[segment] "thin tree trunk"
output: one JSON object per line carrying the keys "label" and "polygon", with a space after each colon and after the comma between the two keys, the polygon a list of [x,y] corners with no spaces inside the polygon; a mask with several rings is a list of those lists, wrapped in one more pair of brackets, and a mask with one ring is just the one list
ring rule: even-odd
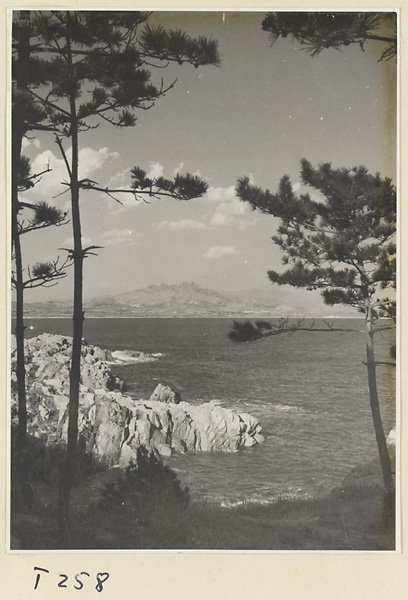
{"label": "thin tree trunk", "polygon": [[[16,289],[16,326],[15,330],[16,340],[16,368],[18,403],[18,453],[19,457],[18,468],[21,491],[24,499],[30,506],[33,502],[33,495],[30,483],[27,441],[27,421],[24,334],[25,328],[23,315],[24,299],[23,265],[21,244],[18,221],[19,206],[18,191],[18,175],[24,131],[23,124],[19,115],[13,114],[12,149],[12,241],[15,255]],[[18,90],[23,90],[27,88],[28,77],[27,72],[30,51],[29,34],[28,29],[23,35],[21,27],[18,49],[19,71],[17,83]],[[28,11],[20,11],[20,20],[29,19]]]}
{"label": "thin tree trunk", "polygon": [[[70,378],[68,430],[67,451],[65,467],[60,483],[59,494],[59,520],[62,546],[69,547],[72,543],[72,535],[69,511],[71,491],[75,480],[77,464],[78,415],[79,407],[79,397],[81,354],[84,315],[83,310],[83,259],[79,199],[78,170],[78,124],[76,110],[74,84],[70,97],[72,155],[70,185],[71,193],[71,203],[74,246],[74,296],[73,319],[73,339]],[[69,32],[69,15],[67,21],[67,55],[71,70],[72,82],[74,78]]]}
{"label": "thin tree trunk", "polygon": [[388,530],[395,543],[395,488],[391,465],[386,442],[381,416],[378,396],[376,374],[376,368],[374,348],[372,313],[371,307],[367,301],[366,328],[367,333],[366,342],[367,368],[370,399],[370,404],[375,432],[381,466],[384,486],[384,520]]}
{"label": "thin tree trunk", "polygon": [[24,499],[30,506],[33,502],[33,495],[30,483],[27,442],[27,406],[26,395],[24,333],[25,329],[23,316],[24,296],[24,291],[21,243],[18,227],[18,194],[16,188],[18,162],[13,165],[12,185],[13,189],[12,227],[13,243],[15,259],[16,279],[16,325],[15,329],[16,341],[16,370],[18,402],[18,471],[21,490]]}

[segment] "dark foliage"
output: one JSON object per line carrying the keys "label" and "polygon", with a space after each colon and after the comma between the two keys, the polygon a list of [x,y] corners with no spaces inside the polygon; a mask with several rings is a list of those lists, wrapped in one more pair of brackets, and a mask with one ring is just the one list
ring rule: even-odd
{"label": "dark foliage", "polygon": [[[47,442],[43,439],[28,434],[27,439],[28,451],[27,458],[32,481],[46,483],[51,486],[57,486],[65,459],[66,449],[65,445],[61,443],[56,443],[51,441]],[[105,470],[107,466],[86,450],[85,445],[80,442],[77,458],[75,481],[76,484],[85,478]],[[12,488],[14,480],[18,475],[18,466],[21,449],[18,437],[17,427],[12,423],[11,430],[11,449],[12,447],[11,459]]]}
{"label": "dark foliage", "polygon": [[394,302],[385,298],[375,304],[375,296],[379,289],[394,288],[396,283],[396,249],[395,245],[396,225],[396,191],[390,179],[369,174],[365,167],[333,169],[330,164],[322,164],[316,169],[303,158],[301,176],[304,192],[299,194],[294,191],[289,177],[283,176],[276,194],[250,184],[247,177],[239,179],[236,188],[237,195],[256,209],[281,219],[277,232],[272,239],[281,249],[286,270],[280,273],[271,270],[267,273],[272,282],[312,290],[320,289],[326,305],[347,304],[364,313],[367,307],[366,300],[372,300],[374,317],[383,316],[393,316]]}
{"label": "dark foliage", "polygon": [[[366,339],[366,362],[371,410],[384,483],[384,498],[383,509],[384,525],[393,539],[395,529],[395,486],[382,422],[377,385],[376,367],[381,364],[375,360],[374,338],[375,332],[393,329],[391,324],[376,324],[380,316],[395,319],[395,300],[381,295],[382,290],[389,288],[393,294],[396,283],[396,191],[390,179],[369,174],[365,167],[333,169],[330,164],[322,164],[316,169],[303,158],[301,174],[304,193],[296,193],[288,176],[282,177],[277,194],[252,185],[247,177],[239,179],[236,188],[238,197],[260,211],[281,219],[276,233],[271,239],[280,247],[283,255],[282,261],[286,268],[283,272],[269,271],[268,275],[272,283],[319,291],[327,305],[343,304],[353,307],[364,315]],[[268,330],[258,324],[254,327],[250,322],[243,324],[235,323],[229,335],[232,341],[249,341],[272,335],[300,330],[323,331],[312,327],[283,326]],[[331,324],[324,331],[335,331]]]}
{"label": "dark foliage", "polygon": [[231,330],[228,334],[229,339],[234,342],[243,342],[254,341],[262,338],[265,330],[271,329],[271,324],[266,322],[262,322],[258,321],[255,325],[249,320],[244,322],[234,321]]}
{"label": "dark foliage", "polygon": [[190,499],[188,487],[183,489],[174,471],[169,467],[163,464],[155,455],[140,447],[137,451],[137,464],[131,463],[126,469],[125,476],[115,483],[107,484],[100,505],[103,510],[127,510],[130,506],[137,512],[139,522],[148,520],[155,511],[164,509],[168,511],[182,511],[188,506]]}
{"label": "dark foliage", "polygon": [[386,44],[386,49],[382,52],[379,60],[388,60],[397,55],[397,42],[396,13],[388,12],[378,13],[362,12],[271,12],[266,15],[262,23],[262,29],[268,32],[272,46],[279,37],[285,38],[290,35],[314,56],[320,54],[324,49],[333,48],[338,50],[352,44],[358,44],[363,51],[367,41],[378,41]]}
{"label": "dark foliage", "polygon": [[[155,84],[151,78],[157,68],[165,68],[172,62],[200,65],[214,65],[219,63],[217,42],[201,38],[193,38],[183,32],[150,28],[146,23],[149,13],[134,11],[31,11],[25,25],[30,29],[28,44],[42,78],[41,85],[31,85],[27,79],[25,88],[31,95],[31,101],[46,113],[48,126],[57,134],[55,139],[67,169],[70,194],[74,248],[67,249],[69,258],[73,259],[74,283],[73,339],[71,364],[66,473],[62,479],[59,495],[59,516],[62,544],[69,548],[72,543],[69,510],[70,494],[73,482],[78,438],[78,416],[81,352],[81,342],[83,335],[83,262],[98,246],[82,247],[80,196],[83,189],[103,191],[117,201],[111,190],[98,188],[96,182],[79,179],[79,137],[82,132],[98,127],[101,118],[114,126],[125,127],[134,125],[136,120],[135,111],[150,109],[175,86],[174,79],[166,87],[162,77]],[[139,194],[157,195],[162,193],[180,200],[186,200],[203,194],[207,188],[205,183],[193,176],[177,176],[170,186],[171,190],[151,189],[155,182],[149,180],[141,169],[135,167],[132,172],[132,188],[127,190],[139,201]],[[68,157],[63,144],[68,138],[73,153]]]}
{"label": "dark foliage", "polygon": [[34,214],[33,223],[37,225],[38,224],[43,224],[47,223],[51,225],[56,225],[60,224],[65,217],[65,215],[62,211],[55,207],[50,205],[45,202],[39,202],[34,208]]}

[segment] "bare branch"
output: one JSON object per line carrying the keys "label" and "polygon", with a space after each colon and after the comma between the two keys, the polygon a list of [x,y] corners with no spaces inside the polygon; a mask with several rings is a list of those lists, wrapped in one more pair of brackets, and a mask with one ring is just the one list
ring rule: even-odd
{"label": "bare branch", "polygon": [[60,150],[67,169],[70,179],[72,179],[72,174],[70,166],[65,152],[63,148],[61,139],[59,136],[55,136],[56,138],[55,140]]}
{"label": "bare branch", "polygon": [[349,333],[356,333],[365,335],[365,331],[343,327],[336,327],[331,323],[325,322],[325,327],[317,327],[314,318],[309,325],[305,325],[306,319],[298,319],[296,323],[290,324],[289,316],[285,318],[281,318],[277,324],[266,321],[257,321],[254,326],[251,321],[242,322],[234,321],[233,326],[228,335],[231,341],[240,343],[257,341],[264,338],[287,333],[294,333],[300,331],[315,333],[330,333],[334,332]]}

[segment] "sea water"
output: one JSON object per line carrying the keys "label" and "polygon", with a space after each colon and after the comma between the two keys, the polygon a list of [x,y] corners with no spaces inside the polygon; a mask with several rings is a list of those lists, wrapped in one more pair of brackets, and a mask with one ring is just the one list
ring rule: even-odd
{"label": "sea water", "polygon": [[[148,399],[158,383],[169,385],[180,392],[182,399],[192,403],[201,403],[211,400],[233,410],[251,413],[260,421],[265,439],[262,444],[233,453],[202,453],[176,454],[165,461],[176,471],[183,484],[188,485],[194,498],[212,500],[228,505],[244,501],[269,502],[279,497],[308,496],[326,492],[340,484],[352,467],[377,457],[377,450],[369,402],[365,350],[364,322],[360,319],[337,319],[332,323],[335,328],[354,329],[356,333],[316,331],[325,324],[317,319],[313,331],[278,335],[251,343],[233,344],[227,337],[233,319],[134,319],[85,319],[84,335],[89,343],[111,350],[139,351],[163,355],[154,362],[112,366],[113,372],[125,380],[128,394],[137,399]],[[378,384],[384,428],[387,433],[395,423],[395,367],[378,366]],[[72,319],[26,319],[27,335],[31,337],[44,332],[72,335]],[[376,337],[377,360],[388,360],[392,336],[378,333]]]}

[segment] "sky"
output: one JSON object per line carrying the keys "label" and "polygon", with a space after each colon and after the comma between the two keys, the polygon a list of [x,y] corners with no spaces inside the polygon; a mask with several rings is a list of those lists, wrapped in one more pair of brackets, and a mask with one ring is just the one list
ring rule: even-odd
{"label": "sky", "polygon": [[[261,28],[263,13],[155,12],[149,21],[171,28],[180,28],[192,35],[204,35],[218,40],[222,63],[220,67],[193,67],[186,65],[152,70],[152,81],[170,83],[177,78],[176,86],[149,111],[138,111],[136,127],[119,129],[102,122],[98,128],[82,134],[80,138],[80,176],[90,178],[102,186],[127,187],[130,181],[130,169],[137,164],[151,176],[173,177],[176,172],[198,174],[209,184],[209,190],[203,198],[184,202],[165,198],[145,203],[123,195],[123,206],[102,194],[84,191],[81,197],[81,215],[84,244],[104,246],[85,261],[84,298],[112,295],[154,284],[192,282],[217,291],[231,291],[243,289],[271,289],[267,269],[281,270],[281,253],[271,240],[278,223],[273,217],[255,212],[235,197],[234,189],[238,177],[246,175],[257,185],[275,191],[283,174],[289,175],[293,184],[299,183],[300,160],[306,157],[314,166],[327,161],[335,167],[366,166],[369,170],[396,179],[396,65],[394,61],[378,63],[383,45],[379,42],[368,42],[364,53],[356,44],[338,51],[331,49],[314,58],[291,38],[279,39],[272,48],[267,35]],[[47,201],[69,212],[69,197],[60,183],[68,178],[52,133],[42,133],[24,141],[24,152],[32,159],[32,172],[40,172],[49,164],[52,171],[43,175],[40,182],[21,199],[30,202]],[[62,249],[72,243],[71,224],[22,236],[25,265],[65,257]],[[26,290],[26,301],[31,302],[72,298],[73,273],[69,271],[68,276],[55,287]]]}

